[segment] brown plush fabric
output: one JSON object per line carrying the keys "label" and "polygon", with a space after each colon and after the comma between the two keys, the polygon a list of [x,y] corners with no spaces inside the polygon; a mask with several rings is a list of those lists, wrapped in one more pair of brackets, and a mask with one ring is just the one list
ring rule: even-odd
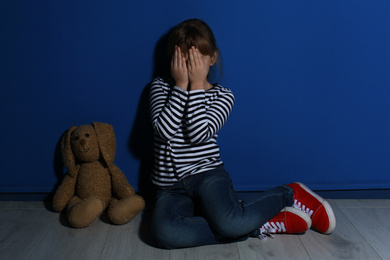
{"label": "brown plush fabric", "polygon": [[89,225],[109,207],[108,213],[109,217],[114,224],[124,224],[132,220],[138,213],[144,209],[145,203],[141,197],[135,194],[133,187],[129,184],[123,172],[113,163],[115,158],[116,150],[116,140],[113,126],[105,123],[94,122],[92,125],[84,125],[77,127],[71,127],[65,134],[62,140],[61,152],[63,158],[64,164],[68,171],[65,175],[53,198],[53,206],[54,210],[59,212],[67,208],[68,218],[70,224],[77,228],[87,227]]}

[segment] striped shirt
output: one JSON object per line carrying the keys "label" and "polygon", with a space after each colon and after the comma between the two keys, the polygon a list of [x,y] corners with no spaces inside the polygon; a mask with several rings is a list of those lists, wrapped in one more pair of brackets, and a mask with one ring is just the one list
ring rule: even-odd
{"label": "striped shirt", "polygon": [[192,175],[211,170],[223,164],[220,158],[219,147],[217,143],[218,132],[227,120],[234,104],[234,94],[228,89],[223,87],[218,84],[214,84],[212,88],[208,90],[198,90],[186,91],[174,85],[174,81],[161,78],[157,78],[151,83],[150,96],[150,108],[153,130],[154,128],[154,164],[152,178],[153,183],[162,188],[173,185],[176,182],[187,176]]}

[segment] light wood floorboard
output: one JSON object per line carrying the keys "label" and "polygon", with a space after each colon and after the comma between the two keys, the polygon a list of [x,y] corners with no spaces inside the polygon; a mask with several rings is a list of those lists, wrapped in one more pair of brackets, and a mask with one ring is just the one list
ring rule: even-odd
{"label": "light wood floorboard", "polygon": [[59,222],[62,222],[57,214],[53,213],[51,214],[56,215],[56,222],[51,227],[34,252],[31,259],[75,259],[99,259],[105,245],[111,226],[111,225],[100,220],[93,222],[88,228],[82,229],[76,229],[65,226]]}
{"label": "light wood floorboard", "polygon": [[306,249],[311,259],[381,259],[372,247],[351,222],[337,206],[333,201],[329,201],[332,207],[336,217],[336,230],[330,235],[324,235],[309,229],[304,236],[299,236]]}
{"label": "light wood floorboard", "polygon": [[299,237],[303,235],[275,235],[275,239],[269,238],[266,240],[260,240],[255,238],[251,238],[243,242],[237,243],[239,249],[240,255],[240,259],[271,259],[287,259],[285,260],[291,259],[292,260],[299,259],[301,260],[310,259],[309,256],[299,238]]}
{"label": "light wood floorboard", "polygon": [[140,239],[140,227],[142,224],[142,218],[139,214],[133,221],[122,226],[118,226],[112,225],[109,233],[107,239],[105,246],[100,259],[147,259],[153,259],[166,260],[170,259],[169,250],[162,250],[151,246]]}
{"label": "light wood floorboard", "polygon": [[[390,216],[390,201],[381,201],[352,201],[349,203],[338,203],[339,206],[348,219],[351,221],[360,233],[370,244],[381,257],[383,259],[390,259],[390,237],[389,239],[390,224],[389,220]],[[380,207],[380,202],[384,207]]]}
{"label": "light wood floorboard", "polygon": [[239,259],[239,254],[237,248],[237,243],[230,244],[206,246],[191,248],[172,250],[170,252],[170,260],[194,260],[213,259],[217,260],[228,259],[232,260]]}
{"label": "light wood floorboard", "polygon": [[30,209],[14,209],[12,208],[8,210],[6,208],[0,215],[0,258],[5,260],[12,259],[29,259],[32,254],[41,243],[46,234],[53,224],[53,215],[44,208]]}
{"label": "light wood floorboard", "polygon": [[110,224],[105,215],[98,219],[85,229],[76,229],[69,227],[63,214],[56,213],[45,207],[45,203],[38,201],[23,202],[17,201],[0,201],[0,260],[37,259],[136,259],[184,260],[231,259],[235,260],[270,259],[390,259],[390,224],[388,220],[390,213],[390,200],[329,200],[336,215],[337,225],[335,232],[330,235],[324,235],[312,230],[300,235],[275,235],[275,239],[269,238],[265,241],[254,238],[249,239],[243,242],[183,249],[177,250],[165,250],[154,247],[150,238],[147,214],[140,214],[130,223],[120,226]]}

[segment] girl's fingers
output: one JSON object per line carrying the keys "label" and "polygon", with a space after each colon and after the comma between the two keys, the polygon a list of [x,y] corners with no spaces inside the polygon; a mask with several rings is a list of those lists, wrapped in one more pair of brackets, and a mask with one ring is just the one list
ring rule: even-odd
{"label": "girl's fingers", "polygon": [[175,48],[173,56],[171,62],[171,67],[172,69],[185,70],[187,69],[186,61],[185,57],[182,53],[180,47],[176,46],[175,47]]}
{"label": "girl's fingers", "polygon": [[176,45],[175,48],[174,53],[172,59],[172,63],[171,65],[175,67],[177,66],[178,53],[178,49]]}
{"label": "girl's fingers", "polygon": [[191,70],[192,66],[192,61],[193,59],[191,50],[192,49],[188,50],[188,58],[186,62],[186,64],[187,68]]}
{"label": "girl's fingers", "polygon": [[192,68],[196,68],[199,64],[198,60],[199,58],[196,50],[195,47],[191,47],[193,48],[190,48],[189,53],[189,61],[190,61],[189,63]]}
{"label": "girl's fingers", "polygon": [[197,65],[202,66],[203,66],[204,60],[203,56],[197,48],[196,50],[196,59]]}
{"label": "girl's fingers", "polygon": [[183,68],[187,67],[186,66],[185,58],[182,52],[181,51],[180,47],[178,47],[178,66]]}
{"label": "girl's fingers", "polygon": [[192,48],[190,48],[188,52],[189,64],[191,67],[193,64],[193,62],[194,58]]}
{"label": "girl's fingers", "polygon": [[177,47],[177,66],[181,67],[179,66],[181,66],[181,62],[182,58],[180,47]]}
{"label": "girl's fingers", "polygon": [[195,66],[198,66],[199,64],[199,52],[194,46],[193,48],[194,58],[194,62]]}
{"label": "girl's fingers", "polygon": [[184,68],[186,68],[186,60],[184,56],[182,56],[181,61],[181,66]]}
{"label": "girl's fingers", "polygon": [[176,52],[177,50],[176,62],[176,64],[179,68],[181,64],[181,52],[180,47],[177,47]]}
{"label": "girl's fingers", "polygon": [[172,56],[171,61],[171,67],[175,66],[174,65],[176,53],[176,47],[175,49]]}
{"label": "girl's fingers", "polygon": [[178,61],[179,64],[178,65],[179,67],[183,67],[186,65],[183,62],[184,57],[182,56],[184,56],[181,52],[181,50],[179,46],[178,49],[178,56],[179,54]]}
{"label": "girl's fingers", "polygon": [[175,47],[175,48],[173,56],[171,60],[171,66],[174,67],[183,67],[183,56],[181,52],[180,47],[176,46]]}
{"label": "girl's fingers", "polygon": [[194,65],[196,68],[199,64],[198,63],[198,55],[196,54],[198,54],[195,48],[193,46],[193,50],[191,51],[193,51],[193,55],[194,59],[193,58],[194,64]]}
{"label": "girl's fingers", "polygon": [[202,66],[204,62],[203,57],[200,52],[199,50],[194,47],[192,47],[189,51],[189,58],[190,64],[193,68]]}

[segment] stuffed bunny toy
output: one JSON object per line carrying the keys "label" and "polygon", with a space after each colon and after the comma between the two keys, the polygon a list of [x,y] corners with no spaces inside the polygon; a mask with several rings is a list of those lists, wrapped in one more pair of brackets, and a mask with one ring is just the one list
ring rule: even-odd
{"label": "stuffed bunny toy", "polygon": [[94,122],[90,125],[84,125],[77,127],[72,127],[63,135],[61,146],[61,151],[64,164],[68,171],[65,175],[53,198],[53,209],[58,212],[62,211],[66,206],[69,223],[74,227],[79,228],[83,228],[88,226],[108,208],[108,215],[111,221],[115,224],[124,224],[130,221],[140,212],[144,209],[145,205],[143,198],[135,194],[133,187],[129,184],[123,172],[113,163],[116,152],[116,141],[113,126],[105,123]]}

